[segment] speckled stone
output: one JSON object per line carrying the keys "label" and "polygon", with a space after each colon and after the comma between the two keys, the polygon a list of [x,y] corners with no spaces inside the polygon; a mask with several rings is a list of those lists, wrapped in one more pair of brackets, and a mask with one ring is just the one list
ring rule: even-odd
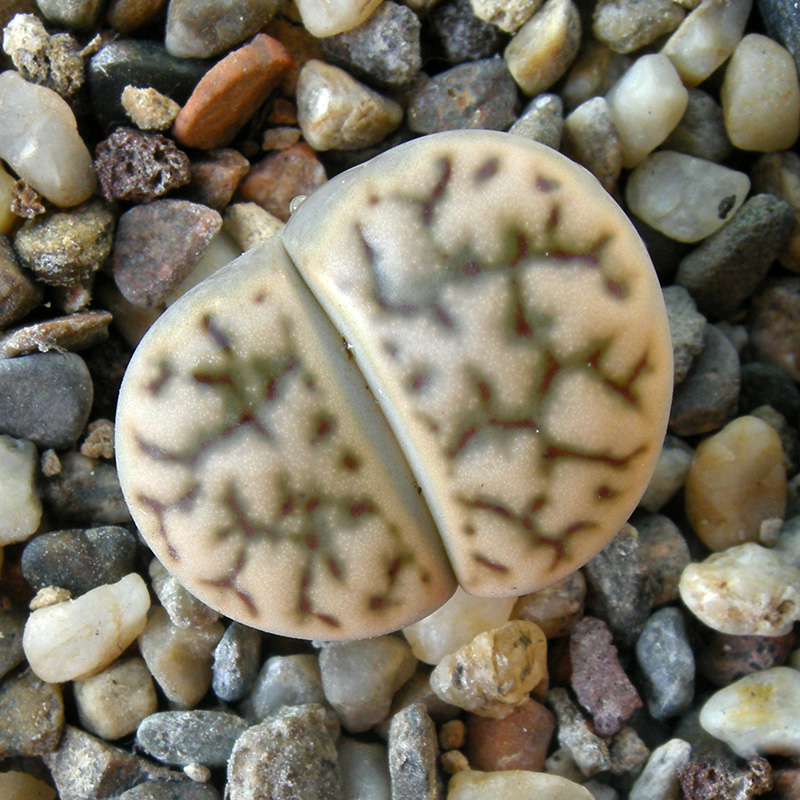
{"label": "speckled stone", "polygon": [[151,587],[161,605],[167,612],[173,625],[184,628],[205,628],[219,620],[220,614],[189,593],[157,559],[152,559],[149,566],[148,571],[151,581]]}
{"label": "speckled stone", "polygon": [[24,272],[20,268],[16,254],[7,237],[0,234],[0,327],[4,328],[23,317],[30,311],[38,305],[42,297],[42,289]]}
{"label": "speckled stone", "polygon": [[239,183],[251,168],[249,162],[239,151],[231,149],[209,150],[194,158],[190,164],[190,182],[184,193],[187,198],[196,203],[208,206],[220,212],[228,206]]}
{"label": "speckled stone", "polygon": [[612,51],[625,54],[637,51],[676,29],[685,16],[685,10],[677,3],[672,0],[600,0],[593,11],[592,22],[592,31],[596,39],[609,47]]}
{"label": "speckled stone", "polygon": [[510,128],[509,133],[524,136],[556,149],[560,149],[564,124],[562,100],[557,94],[543,93],[533,98]]}
{"label": "speckled stone", "polygon": [[456,64],[488,58],[501,51],[504,40],[502,32],[495,26],[484,21],[475,15],[470,0],[448,0],[436,4],[430,12],[430,25],[440,42],[445,58],[452,64]]}
{"label": "speckled stone", "polygon": [[84,29],[94,25],[102,9],[102,0],[36,0],[39,8],[46,18],[52,23],[69,28]]}
{"label": "speckled stone", "polygon": [[699,800],[738,800],[742,797],[752,797],[763,794],[769,790],[772,784],[770,764],[765,758],[757,757],[744,763],[727,754],[705,753],[698,756],[691,755],[689,760],[679,771],[679,779],[683,796]]}
{"label": "speckled stone", "polygon": [[22,646],[22,637],[25,621],[27,617],[27,611],[22,605],[13,603],[9,601],[0,605],[0,679],[17,666],[24,660],[24,654]]}
{"label": "speckled stone", "polygon": [[93,200],[70,210],[51,212],[26,222],[14,237],[14,246],[22,266],[32,271],[39,279],[48,284],[69,286],[88,278],[106,261],[111,250],[114,221],[114,216],[109,205],[100,200]]}
{"label": "speckled stone", "polygon": [[788,243],[795,221],[795,214],[790,205],[770,194],[758,194],[747,200],[725,226],[710,237],[680,262],[675,282],[688,289],[703,314],[713,319],[729,317],[734,314],[765,277],[771,265]]}
{"label": "speckled stone", "polygon": [[789,657],[794,643],[794,636],[792,632],[782,636],[754,636],[727,634],[716,631],[709,631],[704,637],[696,657],[698,673],[716,686],[725,686],[749,674],[774,667],[783,665]]}
{"label": "speckled stone", "polygon": [[705,433],[721,428],[735,411],[740,383],[740,363],[738,353],[727,337],[714,325],[706,325],[704,333],[703,350],[695,359],[684,381],[676,388],[670,417],[669,430],[677,436],[687,436]]}
{"label": "speckled stone", "polygon": [[750,343],[757,358],[784,370],[795,382],[800,382],[800,278],[790,277],[767,281],[754,295],[749,314],[747,326],[750,334]]}
{"label": "speckled stone", "polygon": [[0,731],[0,759],[16,756],[34,756],[49,752],[56,748],[64,726],[64,708],[60,686],[43,682],[32,671],[28,670],[21,674],[5,678],[0,685],[0,717],[3,721]]}
{"label": "speckled stone", "polygon": [[782,44],[792,55],[799,72],[800,70],[800,27],[798,27],[793,0],[757,0],[757,4],[768,33],[774,39]]}
{"label": "speckled stone", "polygon": [[413,82],[420,72],[422,65],[420,38],[421,23],[418,17],[408,6],[385,0],[367,20],[355,28],[322,40],[323,53],[333,63],[346,69],[358,78],[367,80],[371,84],[386,88],[406,86]]}
{"label": "speckled stone", "polygon": [[58,586],[69,590],[74,598],[100,585],[116,582],[126,575],[134,571],[137,542],[135,535],[125,528],[110,526],[96,528],[50,532],[37,536],[26,545],[21,558],[21,567],[26,580],[35,591],[50,586]]}
{"label": "speckled stone", "polygon": [[213,237],[221,227],[222,219],[218,212],[205,206],[183,200],[163,199],[129,209],[119,218],[111,261],[115,282],[125,298],[135,305],[146,306],[159,305],[186,278],[197,263]]}
{"label": "speckled stone", "polygon": [[423,704],[413,704],[393,716],[389,732],[388,747],[388,758],[391,784],[392,800],[444,800],[444,789],[438,763],[439,750],[435,727]]}
{"label": "speckled stone", "polygon": [[694,359],[702,351],[706,324],[706,318],[698,312],[696,303],[685,287],[678,285],[664,287],[663,295],[668,317],[673,348],[674,379],[676,384],[680,383],[687,375]]}
{"label": "speckled stone", "polygon": [[258,673],[262,636],[261,632],[237,622],[231,622],[214,650],[212,670],[212,690],[219,699],[229,703],[241,700],[251,689]]}
{"label": "speckled stone", "polygon": [[411,130],[422,133],[469,128],[506,130],[516,118],[517,88],[505,64],[500,58],[490,58],[459,65],[421,83],[410,93],[408,111],[408,124]]}
{"label": "speckled stone", "polygon": [[640,538],[640,553],[647,575],[647,592],[649,603],[655,608],[674,602],[679,598],[678,584],[683,570],[691,561],[689,547],[679,527],[668,517],[658,514],[635,516],[636,527]]}
{"label": "speckled stone", "polygon": [[711,95],[701,89],[692,88],[688,89],[688,102],[683,117],[664,142],[664,148],[719,163],[728,159],[733,149],[725,129],[723,114],[721,108]]}
{"label": "speckled stone", "polygon": [[569,696],[566,689],[559,687],[550,690],[547,695],[547,703],[557,718],[557,741],[573,760],[583,774],[589,777],[599,772],[610,770],[611,760],[607,741],[593,731],[592,726]]}
{"label": "speckled stone", "polygon": [[222,796],[215,787],[207,783],[183,782],[162,779],[146,781],[137,785],[117,796],[114,800],[221,800]]}

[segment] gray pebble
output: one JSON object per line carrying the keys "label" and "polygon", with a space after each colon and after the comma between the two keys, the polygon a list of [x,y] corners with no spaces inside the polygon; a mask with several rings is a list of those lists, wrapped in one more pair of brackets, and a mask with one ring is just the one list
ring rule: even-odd
{"label": "gray pebble", "polygon": [[0,602],[0,680],[4,677],[8,672],[23,662],[25,657],[22,646],[22,638],[24,627],[28,614],[24,607],[12,603],[7,604]]}
{"label": "gray pebble", "polygon": [[409,85],[418,75],[422,66],[420,39],[421,24],[416,14],[408,6],[385,0],[364,23],[346,32],[322,39],[322,49],[330,62],[344,68],[356,77],[383,88],[397,88]]}
{"label": "gray pebble", "polygon": [[114,525],[130,522],[131,517],[121,491],[115,467],[70,451],[61,458],[61,472],[43,481],[42,490],[43,498],[53,514],[59,517],[85,524]]}
{"label": "gray pebble", "polygon": [[673,606],[656,611],[649,619],[636,644],[636,655],[642,675],[645,699],[650,715],[659,721],[680,715],[690,707],[694,696],[695,664],[693,652],[687,637],[686,625],[681,611]]}
{"label": "gray pebble", "polygon": [[408,124],[412,131],[427,133],[465,128],[476,129],[507,130],[516,119],[517,87],[502,58],[491,58],[457,66],[422,83],[413,90],[409,98],[408,115]]}
{"label": "gray pebble", "polygon": [[32,671],[28,670],[19,675],[5,678],[0,686],[0,760],[9,756],[37,756],[54,750],[59,742],[64,724],[64,708],[60,686],[43,682]]}
{"label": "gray pebble", "polygon": [[75,598],[100,585],[114,583],[135,570],[135,560],[137,545],[136,536],[124,528],[113,526],[104,526],[96,528],[59,531],[41,534],[28,542],[22,554],[21,566],[24,577],[35,591],[50,586],[55,586],[68,589]]}
{"label": "gray pebble", "polygon": [[220,800],[221,795],[211,784],[158,780],[142,783],[130,789],[115,797],[115,800]]}
{"label": "gray pebble", "polygon": [[794,212],[789,204],[769,194],[759,194],[746,201],[731,220],[681,261],[675,281],[688,289],[697,303],[699,310],[710,318],[726,318],[734,314],[762,280],[790,238],[795,222]]}
{"label": "gray pebble", "polygon": [[86,425],[92,404],[93,390],[91,378],[85,363],[80,356],[70,353],[38,353],[0,361],[0,432],[19,438],[27,439],[44,448],[67,449],[75,443]]}
{"label": "gray pebble", "polygon": [[583,774],[589,777],[597,773],[610,769],[611,763],[608,743],[594,732],[592,726],[572,700],[565,688],[557,687],[547,692],[547,703],[557,718],[557,736],[560,747],[564,748]]}
{"label": "gray pebble", "polygon": [[698,312],[696,304],[687,290],[679,285],[672,285],[662,290],[668,317],[673,349],[674,375],[675,385],[683,381],[688,373],[694,359],[703,349],[706,318]]}
{"label": "gray pebble", "polygon": [[677,3],[672,0],[600,0],[594,9],[592,29],[596,39],[609,47],[613,51],[624,54],[631,53],[653,42],[660,37],[675,30],[684,18],[685,10]]}
{"label": "gray pebble", "polygon": [[237,622],[232,622],[216,647],[213,656],[212,677],[212,690],[219,699],[228,702],[235,702],[240,700],[249,692],[255,681],[259,668],[262,635],[260,631]]}
{"label": "gray pebble", "polygon": [[439,749],[435,725],[427,713],[424,705],[419,703],[408,706],[393,717],[389,731],[388,746],[388,756],[392,795],[392,800],[441,800],[444,796],[443,780],[438,767]]}
{"label": "gray pebble", "polygon": [[640,502],[640,507],[652,513],[659,511],[682,487],[691,462],[693,453],[692,448],[676,437],[667,433],[656,467],[647,488]]}
{"label": "gray pebble", "polygon": [[6,236],[0,235],[0,327],[4,328],[21,318],[38,305],[42,298],[42,290],[29,276],[20,269],[19,263],[15,252]]}
{"label": "gray pebble", "polygon": [[703,350],[695,359],[687,377],[675,390],[668,429],[677,436],[690,436],[709,432],[721,428],[735,410],[739,391],[740,379],[740,365],[738,353],[727,337],[714,325],[706,325]]}
{"label": "gray pebble", "polygon": [[695,88],[688,88],[688,104],[682,118],[664,143],[663,148],[684,153],[718,163],[726,160],[733,153],[733,148],[727,135],[721,106],[705,91]]}
{"label": "gray pebble", "polygon": [[236,742],[228,764],[227,800],[254,800],[258,798],[279,800],[345,800],[334,739],[328,727],[326,710],[316,703],[284,709],[243,733]]}
{"label": "gray pebble", "polygon": [[507,39],[497,27],[477,17],[473,12],[471,0],[451,0],[436,4],[430,14],[430,26],[439,39],[445,56],[450,63],[457,64],[488,58],[499,52]]}
{"label": "gray pebble", "polygon": [[654,608],[679,600],[678,584],[684,569],[692,561],[688,545],[678,526],[667,516],[656,514],[636,516],[635,523],[639,535],[641,559],[647,573],[648,603]]}
{"label": "gray pebble", "polygon": [[558,95],[549,93],[542,93],[533,98],[511,127],[509,133],[522,136],[544,144],[556,150],[560,149],[564,123],[563,114],[563,104],[561,99]]}
{"label": "gray pebble", "polygon": [[781,414],[794,427],[800,426],[800,391],[795,383],[786,372],[771,364],[755,361],[743,365],[741,371],[741,387],[739,397],[739,414],[746,414],[763,405],[769,405]]}
{"label": "gray pebble", "polygon": [[66,27],[80,29],[88,28],[94,25],[104,5],[103,0],[36,0],[39,9],[50,22]]}
{"label": "gray pebble", "polygon": [[185,589],[175,578],[157,559],[153,559],[150,564],[148,570],[151,580],[151,587],[163,608],[167,611],[171,622],[177,627],[186,628],[205,628],[219,620],[220,614],[205,604]]}
{"label": "gray pebble", "polygon": [[196,762],[211,768],[225,766],[237,739],[249,726],[247,721],[232,713],[207,710],[190,710],[186,711],[168,711],[151,714],[140,723],[136,733],[136,745],[153,758],[174,766],[185,766]]}

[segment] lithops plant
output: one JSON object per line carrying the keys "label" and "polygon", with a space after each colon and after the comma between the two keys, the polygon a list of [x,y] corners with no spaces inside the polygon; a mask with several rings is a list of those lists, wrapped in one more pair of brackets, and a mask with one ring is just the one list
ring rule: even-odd
{"label": "lithops plant", "polygon": [[133,356],[121,390],[117,423],[117,457],[121,484],[136,524],[160,560],[196,595],[225,615],[264,630],[300,637],[331,639],[371,636],[397,629],[429,614],[446,601],[458,583],[475,595],[498,596],[529,593],[571,573],[605,545],[631,513],[647,483],[663,441],[672,387],[671,345],[659,286],[645,249],[627,218],[589,173],[547,147],[505,133],[462,131],[421,137],[333,179],[299,206],[281,235],[248,252],[180,299],[154,324]]}

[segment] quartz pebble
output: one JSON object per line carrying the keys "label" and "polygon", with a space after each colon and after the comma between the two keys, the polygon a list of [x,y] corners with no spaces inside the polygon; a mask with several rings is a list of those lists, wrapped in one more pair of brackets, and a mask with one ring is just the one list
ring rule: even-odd
{"label": "quartz pebble", "polygon": [[748,636],[727,634],[710,630],[697,654],[697,669],[701,675],[716,686],[725,686],[746,675],[777,666],[782,666],[788,658],[795,638],[791,632],[783,636]]}
{"label": "quartz pebble", "polygon": [[580,45],[581,33],[581,24],[579,12],[572,0],[546,0],[544,4],[519,30],[504,51],[504,58],[509,71],[518,85],[526,95],[533,96],[548,89],[564,75],[576,56]]}
{"label": "quartz pebble", "polygon": [[729,158],[733,149],[726,132],[722,109],[711,95],[698,88],[690,88],[688,92],[688,100],[686,109],[680,121],[664,142],[664,148],[714,162],[723,162]]}
{"label": "quartz pebble", "polygon": [[435,727],[423,704],[413,704],[395,714],[392,719],[387,744],[392,800],[443,800],[444,796],[443,785],[438,762],[439,750]]}
{"label": "quartz pebble", "polygon": [[561,777],[540,772],[532,772],[524,770],[513,770],[502,772],[483,772],[468,770],[456,773],[451,779],[446,800],[527,800],[534,797],[538,800],[594,800],[589,790],[578,784]]}
{"label": "quartz pebble", "polygon": [[325,709],[315,703],[301,706],[285,708],[258,725],[249,728],[236,741],[227,768],[228,781],[226,791],[227,800],[252,800],[256,798],[275,800],[291,800],[296,797],[305,800],[344,800],[341,775],[337,761],[335,742],[328,727]]}
{"label": "quartz pebble", "polygon": [[563,104],[561,98],[557,95],[549,93],[542,93],[533,98],[509,130],[509,133],[523,136],[546,145],[555,149],[560,149],[561,140],[564,122],[563,115]]}
{"label": "quartz pebble", "polygon": [[796,66],[790,54],[777,43],[765,36],[753,33],[746,36],[739,42],[728,64],[720,94],[727,132],[733,145],[743,150],[770,152],[786,149],[794,144],[800,133],[800,84]]}
{"label": "quartz pebble", "polygon": [[800,381],[800,277],[769,279],[754,296],[748,320],[748,331],[750,335],[750,342],[756,357],[783,370],[795,381]]}
{"label": "quartz pebble", "polygon": [[106,740],[115,740],[133,733],[143,719],[156,711],[158,703],[152,678],[143,660],[139,656],[118,660],[95,675],[83,680],[76,680],[72,686],[80,722],[86,730]]}
{"label": "quartz pebble", "polygon": [[54,683],[89,677],[110,664],[143,630],[150,601],[146,585],[138,574],[132,573],[116,583],[100,586],[76,599],[39,609],[30,614],[23,636],[23,646],[27,660],[35,673],[43,680]]}
{"label": "quartz pebble", "polygon": [[639,50],[665,35],[674,31],[684,19],[685,11],[679,4],[670,0],[652,0],[648,2],[625,2],[625,0],[600,0],[595,7],[592,16],[592,31],[596,39],[615,52],[626,54]]}
{"label": "quartz pebble", "polygon": [[385,746],[375,743],[364,743],[343,736],[337,744],[337,755],[341,773],[345,797],[355,800],[392,800],[387,752]]}
{"label": "quartz pebble", "polygon": [[[653,150],[666,139],[682,118],[688,103],[688,93],[671,62],[663,54],[650,54],[639,57],[606,94],[611,118],[620,136],[623,156],[623,166],[627,168],[635,167]],[[628,202],[636,214],[641,216],[630,198],[626,193]],[[643,217],[648,223],[661,230],[647,218]]]}
{"label": "quartz pebble", "polygon": [[712,0],[700,4],[690,13],[664,45],[662,51],[674,64],[686,86],[694,87],[703,81],[731,55],[742,36],[752,5],[752,0]]}
{"label": "quartz pebble", "polygon": [[705,730],[728,744],[736,754],[746,759],[758,754],[776,754],[795,757],[800,755],[800,730],[797,723],[800,718],[800,671],[787,667],[777,667],[748,675],[718,691],[706,702],[700,713],[700,722]]}
{"label": "quartz pebble", "polygon": [[0,74],[0,118],[4,119],[0,138],[0,156],[39,193],[55,204],[61,206],[74,206],[86,200],[94,190],[96,181],[90,154],[78,133],[74,114],[65,101],[49,88],[28,83],[16,71],[8,70]]}
{"label": "quartz pebble", "polygon": [[[159,686],[175,708],[188,709],[196,705],[207,692],[211,684],[213,651],[224,632],[224,627],[218,621],[202,629],[182,628],[173,625],[163,607],[154,607],[139,638],[139,649],[148,668]],[[193,668],[189,672],[185,668],[186,663],[191,663]]]}
{"label": "quartz pebble", "polygon": [[475,15],[472,6],[471,0],[446,0],[436,4],[430,12],[430,23],[441,44],[444,55],[451,64],[456,64],[491,57],[502,47],[503,35],[498,27],[486,22]]}
{"label": "quartz pebble", "polygon": [[320,61],[312,59],[303,66],[299,76],[296,90],[299,123],[306,141],[317,151],[333,149],[355,149],[377,144],[396,128],[402,120],[403,111],[400,105],[359,83],[343,70]]}
{"label": "quartz pebble", "polygon": [[187,591],[157,559],[153,559],[150,563],[148,571],[151,579],[151,586],[160,604],[167,612],[173,625],[184,628],[205,628],[215,623],[221,615],[203,603]]}
{"label": "quartz pebble", "polygon": [[261,632],[237,622],[231,622],[214,650],[212,672],[212,690],[219,699],[228,702],[234,702],[242,699],[251,689],[256,679],[260,664],[259,659],[261,647]]}
{"label": "quartz pebble", "polygon": [[0,795],[6,800],[55,800],[56,796],[55,790],[42,780],[37,779],[29,773],[13,770],[0,773]]}
{"label": "quartz pebble", "polygon": [[582,616],[586,591],[586,581],[581,571],[576,571],[567,577],[536,592],[517,598],[511,613],[512,619],[522,619],[535,623],[542,631],[548,639],[563,636],[569,633]]}
{"label": "quartz pebble", "polygon": [[38,529],[42,512],[41,504],[36,486],[36,477],[38,458],[36,447],[29,441],[0,435],[0,546],[26,540]]}
{"label": "quartz pebble", "polygon": [[64,726],[64,706],[60,687],[41,680],[29,670],[20,674],[8,677],[0,685],[0,718],[4,721],[0,733],[0,759],[16,756],[34,756],[49,752],[56,748]]}
{"label": "quartz pebble", "polygon": [[392,695],[414,672],[416,661],[410,647],[402,638],[395,636],[381,636],[371,639],[332,643],[325,646],[318,657],[322,684],[326,698],[336,711],[344,727],[355,733],[364,731],[385,718],[389,712]]}
{"label": "quartz pebble", "polygon": [[710,550],[721,551],[744,542],[757,540],[762,523],[772,519],[783,519],[786,507],[786,479],[780,439],[772,427],[756,417],[742,416],[731,422],[717,434],[704,440],[697,448],[686,479],[686,512],[693,529]]}
{"label": "quartz pebble", "polygon": [[431,675],[431,686],[437,695],[451,704],[480,715],[501,718],[509,715],[528,695],[546,674],[546,639],[540,629],[533,623],[522,620],[514,620],[497,629],[480,634],[468,644],[441,660]]}
{"label": "quartz pebble", "polygon": [[680,582],[681,599],[688,609],[704,623],[715,630],[730,634],[749,635],[782,636],[789,632],[794,621],[800,618],[800,570],[785,563],[778,553],[751,542],[711,555],[703,561],[686,566]]}
{"label": "quartz pebble", "polygon": [[130,120],[141,130],[150,131],[161,131],[169,129],[180,110],[180,106],[173,100],[152,87],[141,88],[129,85],[124,88],[121,97],[121,103]]}
{"label": "quartz pebble", "polygon": [[629,795],[629,800],[676,800],[679,790],[678,771],[688,762],[691,751],[691,745],[683,740],[675,738],[667,741],[652,751],[645,767],[632,786]]}
{"label": "quartz pebble", "polygon": [[508,622],[516,598],[479,598],[468,594],[458,586],[452,597],[442,606],[430,615],[403,629],[403,633],[410,645],[415,656],[422,661],[429,664],[437,664],[446,656],[471,642],[479,634],[499,627]]}
{"label": "quartz pebble", "polygon": [[672,151],[659,151],[643,160],[629,177],[625,196],[632,212],[657,230],[678,241],[695,242],[712,234],[734,215],[743,202],[750,188],[750,180],[745,174],[717,164]]}

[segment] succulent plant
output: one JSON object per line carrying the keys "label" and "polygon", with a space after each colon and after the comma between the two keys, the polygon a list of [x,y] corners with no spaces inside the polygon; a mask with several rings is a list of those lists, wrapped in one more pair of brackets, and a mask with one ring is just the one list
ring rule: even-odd
{"label": "succulent plant", "polygon": [[590,174],[548,147],[506,133],[459,131],[415,139],[335,178],[302,202],[282,232],[213,275],[170,307],[147,333],[132,359],[122,387],[117,423],[117,455],[120,480],[135,522],[158,557],[188,589],[221,613],[255,627],[296,637],[332,639],[378,635],[422,618],[447,601],[457,582],[473,595],[500,596],[529,593],[576,570],[608,542],[634,509],[657,461],[666,425],[672,386],[672,356],[665,308],[646,250],[628,219]]}

